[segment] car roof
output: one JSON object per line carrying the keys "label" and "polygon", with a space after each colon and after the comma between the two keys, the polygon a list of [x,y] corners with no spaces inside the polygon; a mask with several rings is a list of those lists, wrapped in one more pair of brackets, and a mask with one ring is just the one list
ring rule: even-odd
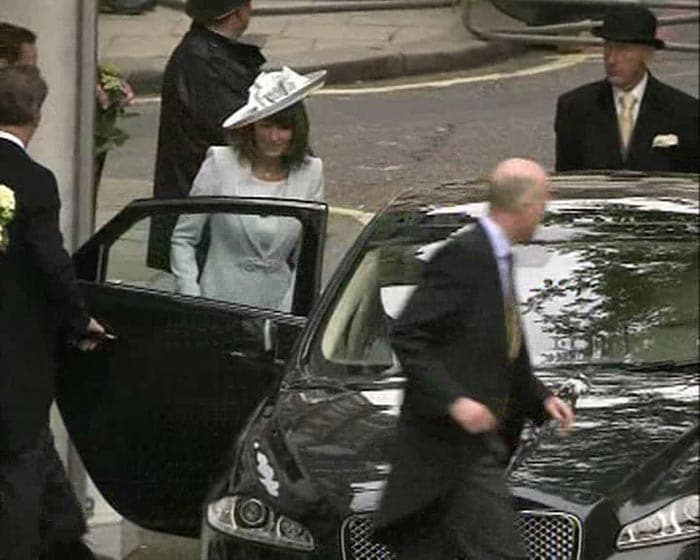
{"label": "car roof", "polygon": [[[700,176],[688,174],[648,174],[630,171],[608,172],[597,171],[588,173],[563,173],[550,175],[552,199],[599,199],[633,197],[644,197],[698,201]],[[425,187],[410,188],[402,192],[386,205],[382,212],[396,212],[430,210],[441,207],[446,207],[485,200],[488,192],[488,180],[482,177],[460,182],[453,181]]]}

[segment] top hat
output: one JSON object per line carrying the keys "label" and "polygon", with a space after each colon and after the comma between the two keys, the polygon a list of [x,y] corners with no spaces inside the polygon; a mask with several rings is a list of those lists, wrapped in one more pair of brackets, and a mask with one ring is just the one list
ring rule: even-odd
{"label": "top hat", "polygon": [[649,45],[658,49],[662,49],[666,46],[664,42],[656,37],[657,21],[655,16],[650,9],[640,5],[626,5],[612,9],[605,14],[602,26],[593,27],[591,33],[608,41]]}
{"label": "top hat", "polygon": [[185,10],[188,16],[195,20],[213,20],[224,17],[245,4],[249,0],[186,0]]}
{"label": "top hat", "polygon": [[283,67],[281,70],[261,72],[250,87],[248,102],[242,107],[229,116],[222,124],[222,128],[240,128],[266,118],[287,108],[300,101],[325,84],[327,70],[321,70],[303,75],[297,73],[287,67]]}

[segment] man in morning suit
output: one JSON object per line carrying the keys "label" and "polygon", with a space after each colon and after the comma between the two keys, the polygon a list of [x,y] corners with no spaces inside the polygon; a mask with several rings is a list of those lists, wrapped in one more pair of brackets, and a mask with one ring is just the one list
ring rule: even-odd
{"label": "man in morning suit", "polygon": [[47,93],[47,87],[35,66],[20,65],[0,68],[0,183],[14,192],[15,214],[5,229],[10,241],[0,253],[0,558],[7,560],[85,559],[94,557],[81,540],[86,524],[54,447],[49,425],[49,408],[54,396],[55,356],[60,338],[73,340],[82,350],[92,350],[96,343],[88,339],[90,334],[104,332],[100,324],[86,314],[69,256],[63,247],[59,224],[59,196],[54,175],[27,155],[26,148],[39,123],[41,107]]}
{"label": "man in morning suit", "polygon": [[447,241],[424,266],[420,283],[392,328],[391,341],[408,379],[398,427],[394,460],[380,510],[375,521],[376,537],[396,550],[398,560],[496,560],[528,557],[516,531],[516,521],[505,479],[505,468],[518,441],[526,417],[541,423],[549,416],[566,428],[573,419],[573,412],[562,400],[550,393],[532,373],[527,348],[522,333],[512,273],[512,244],[528,242],[542,217],[548,195],[548,178],[541,166],[531,161],[511,158],[496,166],[490,182],[489,214],[470,229]]}
{"label": "man in morning suit", "polygon": [[595,169],[627,169],[643,171],[676,172],[700,172],[700,148],[698,139],[700,124],[697,99],[658,80],[649,71],[647,65],[655,50],[664,48],[664,42],[656,37],[657,18],[647,7],[627,5],[607,11],[602,26],[592,31],[604,39],[604,59],[606,79],[583,86],[561,95],[558,100],[555,121],[556,143],[556,170],[561,171]]}

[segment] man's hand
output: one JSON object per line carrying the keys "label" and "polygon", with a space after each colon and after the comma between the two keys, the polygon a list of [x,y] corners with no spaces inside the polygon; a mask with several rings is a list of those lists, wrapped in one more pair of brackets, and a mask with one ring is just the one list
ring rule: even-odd
{"label": "man's hand", "polygon": [[544,409],[551,418],[558,421],[562,431],[567,431],[573,423],[575,416],[574,412],[566,403],[556,396],[549,396],[544,402]]}
{"label": "man's hand", "polygon": [[103,326],[93,318],[91,317],[88,324],[87,329],[88,337],[83,338],[77,343],[78,348],[82,351],[92,351],[99,345],[99,341],[89,338],[89,333],[101,334],[105,332],[105,330]]}
{"label": "man's hand", "polygon": [[479,402],[465,397],[459,397],[449,406],[449,414],[452,419],[466,431],[472,434],[477,434],[492,431],[497,428],[497,422],[496,418],[493,414],[486,406]]}

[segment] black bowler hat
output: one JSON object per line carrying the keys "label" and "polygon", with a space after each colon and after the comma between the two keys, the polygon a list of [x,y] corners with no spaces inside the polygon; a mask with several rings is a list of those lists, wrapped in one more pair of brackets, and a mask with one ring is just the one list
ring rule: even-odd
{"label": "black bowler hat", "polygon": [[187,0],[185,8],[186,13],[193,19],[198,20],[205,20],[205,21],[217,19],[225,16],[247,3],[250,0]]}
{"label": "black bowler hat", "polygon": [[612,9],[604,14],[603,25],[591,29],[593,34],[606,40],[618,42],[644,44],[660,49],[665,48],[665,43],[656,37],[657,21],[655,16],[648,7],[637,5],[626,5]]}

